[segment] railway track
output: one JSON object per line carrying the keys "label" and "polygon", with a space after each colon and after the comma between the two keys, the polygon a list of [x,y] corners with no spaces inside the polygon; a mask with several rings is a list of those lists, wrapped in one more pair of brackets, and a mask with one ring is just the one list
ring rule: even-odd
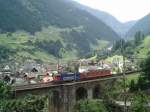
{"label": "railway track", "polygon": [[[31,90],[45,88],[49,88],[62,86],[66,86],[80,84],[89,82],[93,82],[100,81],[109,80],[113,79],[122,78],[123,74],[124,73],[119,73],[121,74],[113,74],[112,76],[102,77],[94,78],[85,80],[81,80],[66,82],[54,82],[44,83],[30,84],[26,85],[12,86],[13,87],[13,91],[22,91]],[[138,73],[142,71],[132,71],[130,72],[126,72],[126,76],[134,73]]]}

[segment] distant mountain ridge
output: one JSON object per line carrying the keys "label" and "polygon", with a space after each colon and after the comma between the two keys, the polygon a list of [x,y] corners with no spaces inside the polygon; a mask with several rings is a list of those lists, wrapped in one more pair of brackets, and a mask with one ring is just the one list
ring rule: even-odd
{"label": "distant mountain ridge", "polygon": [[126,34],[132,27],[137,21],[131,21],[123,23],[118,20],[113,16],[110,14],[106,12],[91,8],[86,6],[82,6],[82,5],[78,3],[73,3],[80,8],[80,9],[85,10],[93,15],[98,18],[110,27],[119,35],[120,35],[120,36],[125,38]]}
{"label": "distant mountain ridge", "polygon": [[139,31],[145,35],[150,35],[150,13],[144,17],[137,22],[129,31],[127,34],[128,37],[133,37],[137,31],[138,33]]}

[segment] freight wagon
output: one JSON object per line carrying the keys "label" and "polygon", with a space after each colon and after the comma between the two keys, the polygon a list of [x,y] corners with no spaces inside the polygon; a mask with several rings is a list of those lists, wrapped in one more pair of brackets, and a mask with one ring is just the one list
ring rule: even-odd
{"label": "freight wagon", "polygon": [[112,75],[110,70],[102,69],[98,69],[100,70],[91,70],[87,72],[80,73],[80,79],[87,79],[91,78],[102,77],[111,76]]}

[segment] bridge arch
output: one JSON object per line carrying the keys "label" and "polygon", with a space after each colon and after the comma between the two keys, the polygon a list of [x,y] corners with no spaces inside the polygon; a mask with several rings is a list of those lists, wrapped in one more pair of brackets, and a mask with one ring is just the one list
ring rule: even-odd
{"label": "bridge arch", "polygon": [[79,87],[78,89],[77,87],[76,94],[76,99],[77,101],[82,99],[86,99],[88,96],[87,90],[83,87]]}
{"label": "bridge arch", "polygon": [[97,85],[95,85],[93,89],[93,99],[99,99],[101,96],[101,91],[100,90],[101,88],[99,84]]}

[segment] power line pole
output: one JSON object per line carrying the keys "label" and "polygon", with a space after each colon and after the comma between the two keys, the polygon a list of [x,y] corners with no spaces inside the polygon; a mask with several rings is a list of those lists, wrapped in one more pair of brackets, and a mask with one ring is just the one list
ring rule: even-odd
{"label": "power line pole", "polygon": [[126,72],[125,74],[126,70],[125,59],[124,53],[123,55],[123,77],[124,91],[124,112],[127,112],[127,98],[126,85]]}
{"label": "power line pole", "polygon": [[124,49],[125,51],[124,46],[123,39],[121,43],[123,44],[121,44],[121,48],[123,59],[123,78],[124,92],[124,112],[127,112],[127,98],[126,85],[126,67],[125,58],[125,54]]}

